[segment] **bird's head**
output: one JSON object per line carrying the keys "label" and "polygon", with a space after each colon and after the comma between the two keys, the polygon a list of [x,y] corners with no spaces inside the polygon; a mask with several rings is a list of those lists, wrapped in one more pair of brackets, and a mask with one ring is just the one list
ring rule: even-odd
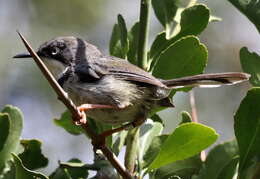
{"label": "bird's head", "polygon": [[[42,59],[45,64],[52,74],[54,75],[55,79],[59,79],[64,72],[68,69],[68,67],[75,65],[76,61],[81,59],[85,60],[86,59],[87,61],[87,56],[92,55],[99,55],[101,54],[97,48],[81,39],[71,36],[67,36],[65,37],[58,37],[42,44],[37,51],[38,56]],[[12,58],[31,58],[31,55],[27,53],[24,53],[16,55]]]}

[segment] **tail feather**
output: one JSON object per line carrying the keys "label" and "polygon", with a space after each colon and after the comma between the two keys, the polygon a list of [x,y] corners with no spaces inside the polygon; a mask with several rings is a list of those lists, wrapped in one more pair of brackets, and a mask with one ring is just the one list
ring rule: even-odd
{"label": "tail feather", "polygon": [[197,75],[179,78],[175,79],[167,80],[163,80],[162,83],[168,87],[171,88],[193,87],[203,87],[207,88],[214,87],[218,87],[222,85],[231,85],[236,84],[241,82],[246,81],[250,78],[250,75],[246,73],[243,73],[231,72],[229,73],[223,73],[205,74]]}

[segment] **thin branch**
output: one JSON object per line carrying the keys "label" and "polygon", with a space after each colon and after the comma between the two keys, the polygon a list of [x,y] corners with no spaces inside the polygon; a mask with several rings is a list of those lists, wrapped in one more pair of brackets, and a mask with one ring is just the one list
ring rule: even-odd
{"label": "thin branch", "polygon": [[148,42],[149,30],[149,26],[150,12],[151,0],[141,0],[140,11],[140,28],[139,33],[138,52],[138,66],[146,70],[147,70],[148,66],[147,65],[147,52]]}
{"label": "thin branch", "polygon": [[[192,113],[192,121],[198,123],[199,123],[198,118],[196,105],[195,100],[194,92],[192,89],[189,93],[190,104]],[[206,154],[204,150],[202,152],[201,150],[200,157],[203,162],[204,161],[206,160]]]}
{"label": "thin branch", "polygon": [[198,123],[198,119],[196,105],[195,101],[194,92],[192,89],[189,93],[190,104],[192,113],[191,115],[192,117],[192,121]]}
{"label": "thin branch", "polygon": [[[18,32],[18,33],[29,53],[30,53],[37,65],[56,93],[58,97],[59,100],[61,100],[71,113],[73,117],[76,121],[80,121],[81,117],[76,107],[76,106],[64,91],[59,85],[47,68],[40,58],[36,53],[31,47],[22,34]],[[100,149],[102,152],[114,167],[121,176],[126,179],[131,179],[133,178],[130,174],[119,162],[115,155],[105,146],[104,146]],[[91,139],[93,141],[99,140],[98,139],[98,135],[93,132],[86,123],[82,127],[86,133]]]}
{"label": "thin branch", "polygon": [[[149,30],[150,8],[151,4],[151,0],[140,0],[140,16],[139,25],[140,23],[139,30],[139,34],[138,49],[137,53],[138,61],[138,66],[145,70],[148,70],[147,55],[148,42]],[[128,133],[126,145],[125,161],[125,165],[129,172],[134,172],[137,156],[138,147],[139,139],[139,132],[140,128],[136,126],[136,128],[130,130]]]}

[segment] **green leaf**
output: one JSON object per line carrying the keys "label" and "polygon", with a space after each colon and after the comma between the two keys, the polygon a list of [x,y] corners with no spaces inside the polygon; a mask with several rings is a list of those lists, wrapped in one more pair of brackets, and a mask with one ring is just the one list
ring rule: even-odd
{"label": "green leaf", "polygon": [[110,55],[115,56],[121,58],[125,58],[127,54],[129,46],[129,43],[127,37],[127,30],[125,22],[122,16],[119,13],[118,18],[118,23],[114,25],[110,41],[110,46],[109,51],[110,49]]}
{"label": "green leaf", "polygon": [[238,166],[239,158],[238,156],[234,158],[225,166],[224,167],[220,172],[217,179],[229,179],[233,178],[236,173],[237,168]]}
{"label": "green leaf", "polygon": [[8,137],[10,126],[10,122],[9,115],[5,113],[0,113],[0,151],[2,151],[5,145],[5,143]]}
{"label": "green leaf", "polygon": [[116,156],[118,156],[121,150],[125,143],[128,131],[124,131],[126,130],[123,131],[116,134],[117,136],[117,138],[113,144],[112,150]]}
{"label": "green leaf", "polygon": [[[157,62],[159,56],[162,52],[164,50],[169,46],[176,41],[175,39],[173,40],[173,38],[169,40],[166,39],[166,33],[164,32],[162,32],[158,34],[152,44],[149,54],[150,60],[149,58],[149,63],[151,63],[149,70],[149,71],[153,71],[154,67]],[[171,41],[172,39],[173,41]]]}
{"label": "green leaf", "polygon": [[249,50],[245,47],[242,47],[240,51],[240,60],[242,67],[243,71],[249,73],[251,75],[250,82],[252,85],[256,86],[260,86],[260,56],[257,54],[253,52],[252,53],[248,51]]}
{"label": "green leaf", "polygon": [[[88,121],[91,126],[91,128],[95,130],[92,130],[98,134],[100,134],[106,131],[114,129],[113,128],[113,126],[108,124],[103,123],[99,121],[91,119],[88,119]],[[112,148],[113,140],[113,138],[111,134],[110,136],[106,137],[106,145],[111,148]],[[90,121],[92,122],[89,122]],[[93,125],[93,128],[92,127]]]}
{"label": "green leaf", "polygon": [[55,119],[53,120],[56,125],[63,128],[64,129],[71,134],[75,135],[79,135],[83,133],[84,133],[84,132],[81,126],[78,126],[74,124],[72,120],[71,114],[68,110],[66,111],[62,114],[60,119]]}
{"label": "green leaf", "polygon": [[35,172],[28,169],[24,167],[20,158],[14,154],[12,152],[12,154],[14,161],[16,170],[15,174],[16,173],[15,179],[48,179],[48,177],[38,172]]}
{"label": "green leaf", "polygon": [[129,32],[128,34],[129,44],[129,50],[127,56],[128,61],[133,64],[137,64],[137,53],[138,47],[139,31],[139,22],[136,22]]}
{"label": "green leaf", "polygon": [[1,137],[5,138],[5,142],[4,145],[0,151],[0,171],[5,164],[12,156],[11,155],[12,152],[16,152],[18,148],[19,144],[20,141],[19,141],[23,125],[23,119],[21,111],[17,108],[10,105],[7,105],[2,111],[2,113],[4,113],[8,114],[9,118],[7,119],[6,117],[1,119],[2,120],[8,120],[9,122],[9,127],[8,134],[6,134],[7,131],[3,127],[7,127],[7,123],[2,121],[2,124],[5,123],[3,126],[1,124],[0,127],[1,132],[2,134],[2,131],[4,136]]}
{"label": "green leaf", "polygon": [[174,27],[174,17],[177,11],[178,7],[178,0],[152,0],[152,4],[155,14],[157,18],[160,22],[165,28],[167,36],[168,39],[170,37]]}
{"label": "green leaf", "polygon": [[180,23],[181,29],[178,35],[176,36],[180,36],[182,37],[188,35],[198,35],[207,27],[209,20],[210,16],[210,12],[207,6],[203,4],[198,4],[191,7],[187,8],[183,11],[181,15],[181,19]]}
{"label": "green leaf", "polygon": [[259,162],[260,156],[260,112],[259,114],[260,106],[260,88],[253,88],[248,91],[248,92],[246,96],[241,103],[238,110],[235,115],[234,117],[235,121],[234,125],[235,133],[238,143],[240,155],[239,169],[239,173],[242,179],[245,174],[246,176],[247,169],[253,161],[254,160],[258,160],[255,162]]}
{"label": "green leaf", "polygon": [[[209,153],[206,159],[204,166],[200,172],[199,177],[197,178],[202,179],[209,179],[207,178],[213,179],[217,179],[221,176],[223,176],[226,170],[230,167],[231,163],[230,163],[238,154],[238,149],[237,142],[234,140],[227,142],[220,144],[214,147]],[[232,171],[233,170],[230,170],[230,175]]]}
{"label": "green leaf", "polygon": [[126,55],[128,51],[129,46],[128,37],[127,29],[123,16],[119,14],[118,17],[118,25],[120,32],[120,40],[123,52],[124,52],[124,55]]}
{"label": "green leaf", "polygon": [[158,154],[160,150],[162,145],[166,140],[168,137],[168,135],[159,135],[161,136],[157,136],[153,138],[151,143],[148,149],[144,155],[143,160],[143,168],[145,168],[149,166],[156,157]]}
{"label": "green leaf", "polygon": [[122,54],[120,40],[120,33],[118,24],[115,24],[113,27],[112,34],[110,40],[109,49],[110,55],[114,56],[119,57],[119,58],[123,56]]}
{"label": "green leaf", "polygon": [[87,178],[88,174],[88,171],[84,165],[86,165],[79,160],[77,159],[72,159],[67,162],[63,163],[60,163],[59,169],[58,167],[50,176],[50,179],[83,179]]}
{"label": "green leaf", "polygon": [[140,142],[138,156],[140,162],[143,163],[143,158],[146,152],[150,146],[153,140],[153,138],[161,134],[163,129],[163,125],[159,122],[155,122],[150,119],[148,119],[145,124],[143,124],[140,128],[139,140]]}
{"label": "green leaf", "polygon": [[44,167],[46,167],[48,163],[48,159],[42,154],[41,149],[41,142],[35,139],[31,139],[33,140],[21,140],[21,144],[24,148],[24,152],[18,155],[19,157],[22,161],[24,166],[29,169],[31,170],[38,169]]}
{"label": "green leaf", "polygon": [[187,111],[182,111],[181,113],[182,119],[180,123],[180,125],[186,123],[192,122],[192,119],[190,115]]}
{"label": "green leaf", "polygon": [[10,161],[8,161],[6,166],[4,170],[2,171],[4,172],[0,172],[0,178],[3,179],[15,179],[15,174],[16,176],[15,169],[16,171],[15,166],[14,161],[13,163],[10,159]]}
{"label": "green leaf", "polygon": [[207,63],[207,50],[205,46],[201,43],[200,43],[199,39],[194,36],[188,36],[179,40],[166,49],[160,56],[156,65],[153,72],[153,75],[159,78],[166,79],[171,79],[186,76],[198,74],[202,73]]}
{"label": "green leaf", "polygon": [[218,136],[214,129],[211,128],[197,123],[185,123],[187,124],[183,124],[176,128],[176,129],[167,139],[163,144],[159,153],[155,159],[149,167],[150,170],[155,169],[168,164],[179,160],[183,160],[187,158],[195,155],[206,148],[212,144],[217,140]]}
{"label": "green leaf", "polygon": [[232,4],[246,16],[256,27],[259,32],[260,32],[260,12],[259,14],[260,2],[257,0],[227,0]]}
{"label": "green leaf", "polygon": [[180,177],[182,179],[191,179],[193,175],[198,173],[200,168],[202,164],[202,162],[200,158],[200,155],[196,155],[194,156],[184,160],[180,160],[173,163],[167,165],[155,170],[151,179],[168,179],[173,177],[176,176]]}
{"label": "green leaf", "polygon": [[158,122],[161,123],[164,127],[165,125],[163,121],[159,115],[157,114],[153,114],[150,118],[155,122]]}
{"label": "green leaf", "polygon": [[170,46],[175,42],[181,38],[188,35],[199,35],[206,27],[209,21],[209,10],[206,6],[202,4],[200,4],[184,9],[181,14],[181,18],[179,28],[179,32],[177,32],[175,36],[167,40],[165,32],[163,32],[157,35],[157,36],[152,44],[150,52],[150,57],[153,61],[150,70],[152,70],[157,62],[158,58],[162,52]]}

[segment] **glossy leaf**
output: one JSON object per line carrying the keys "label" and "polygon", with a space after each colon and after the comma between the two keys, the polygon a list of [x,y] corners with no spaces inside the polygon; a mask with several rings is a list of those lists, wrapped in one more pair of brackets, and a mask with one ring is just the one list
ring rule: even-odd
{"label": "glossy leaf", "polygon": [[259,11],[260,5],[260,1],[254,0],[227,0],[231,3],[247,17],[256,27],[258,31],[259,33],[260,31],[260,16]]}
{"label": "glossy leaf", "polygon": [[16,170],[15,179],[36,179],[34,178],[41,179],[48,179],[48,177],[38,172],[32,171],[24,167],[20,158],[14,154],[12,154],[13,156],[14,161]]}
{"label": "glossy leaf", "polygon": [[145,168],[149,166],[156,157],[158,154],[160,150],[162,145],[166,140],[168,137],[168,135],[162,135],[154,137],[150,145],[143,158],[143,168]]}
{"label": "glossy leaf", "polygon": [[[12,152],[16,152],[18,148],[20,141],[19,141],[23,125],[23,119],[21,111],[17,108],[10,105],[7,105],[2,111],[2,113],[4,113],[8,114],[9,118],[8,117],[9,123],[9,127],[8,134],[6,134],[6,129],[3,129],[1,128],[5,126],[0,126],[1,131],[3,131],[3,134],[8,136],[4,136],[5,140],[4,145],[3,145],[1,150],[0,151],[0,169],[5,165],[5,161],[6,163],[12,157],[11,154]],[[6,116],[3,120],[7,120]],[[7,126],[7,124],[4,125]]]}
{"label": "glossy leaf", "polygon": [[239,172],[241,179],[246,174],[247,170],[250,166],[250,165],[253,161],[254,160],[259,163],[260,155],[260,114],[259,112],[260,108],[260,88],[251,88],[253,89],[249,90],[246,96],[241,103],[238,110],[235,115],[234,117],[235,121],[234,127],[235,131],[235,133],[238,143],[240,155],[239,168]]}
{"label": "glossy leaf", "polygon": [[119,57],[123,57],[120,41],[120,33],[118,24],[115,24],[113,27],[112,34],[110,40],[109,49],[110,55],[115,56],[121,58]]}
{"label": "glossy leaf", "polygon": [[[238,154],[238,148],[237,143],[234,139],[233,141],[223,143],[216,146],[212,149],[210,151],[206,159],[204,166],[200,172],[198,179],[206,179],[210,178],[211,179],[218,179],[221,175],[222,177],[227,169],[227,168],[231,167],[232,163],[230,163]],[[232,171],[235,172],[234,170],[230,170],[230,175]]]}
{"label": "glossy leaf", "polygon": [[121,132],[115,135],[117,135],[117,138],[113,144],[112,151],[113,149],[114,154],[118,156],[121,150],[125,143],[128,131],[125,131],[125,130]]}
{"label": "glossy leaf", "polygon": [[0,151],[2,151],[5,145],[6,141],[8,137],[10,126],[10,122],[9,115],[6,113],[0,113]]}
{"label": "glossy leaf", "polygon": [[150,119],[148,119],[145,124],[144,124],[140,127],[139,142],[140,143],[139,148],[138,157],[141,162],[143,162],[143,158],[146,152],[150,146],[152,142],[154,137],[158,136],[162,133],[163,127],[163,125],[159,122],[155,122]]}
{"label": "glossy leaf", "polygon": [[181,124],[192,122],[192,118],[188,112],[186,111],[182,111],[181,113],[182,119],[180,123]]}
{"label": "glossy leaf", "polygon": [[208,25],[210,16],[210,12],[207,6],[203,4],[198,4],[191,7],[187,8],[182,12],[181,17],[180,25],[181,27],[179,34],[176,36],[180,36],[182,37],[188,35],[199,35],[207,26]]}
{"label": "glossy leaf", "polygon": [[201,43],[200,43],[199,39],[193,36],[188,36],[181,39],[173,44],[169,47],[161,54],[155,67],[153,73],[153,75],[159,78],[166,79],[171,79],[186,76],[198,74],[202,73],[207,63],[207,50],[205,46]]}
{"label": "glossy leaf", "polygon": [[87,178],[88,174],[88,171],[84,165],[80,160],[76,159],[72,159],[65,163],[61,163],[59,167],[50,175],[50,179],[83,179]]}
{"label": "glossy leaf", "polygon": [[160,22],[165,28],[165,30],[168,38],[169,37],[170,37],[174,27],[174,17],[177,11],[178,7],[178,0],[152,0],[152,4],[155,14],[157,18]]}
{"label": "glossy leaf", "polygon": [[83,133],[84,133],[84,132],[81,126],[78,126],[74,124],[72,120],[71,113],[69,111],[65,111],[62,115],[60,119],[54,119],[54,123],[58,126],[61,127],[71,134],[75,135],[79,135]]}
{"label": "glossy leaf", "polygon": [[127,54],[129,46],[127,36],[127,30],[125,22],[122,16],[120,15],[118,15],[118,23],[114,25],[110,41],[109,52],[110,50],[110,55],[112,55],[121,58],[125,58]]}
{"label": "glossy leaf", "polygon": [[194,156],[184,160],[180,160],[167,165],[157,169],[154,171],[152,177],[149,179],[167,179],[177,176],[182,179],[191,179],[193,175],[197,174],[202,164],[202,162],[200,158],[200,155],[196,155]]}
{"label": "glossy leaf", "polygon": [[127,56],[128,61],[132,63],[133,64],[137,64],[137,53],[138,47],[139,31],[139,22],[136,22],[129,32],[128,31],[129,46],[129,50]]}
{"label": "glossy leaf", "polygon": [[194,6],[187,8],[182,11],[181,16],[179,27],[179,31],[178,33],[177,31],[175,36],[167,40],[165,31],[157,35],[153,43],[152,44],[150,52],[150,58],[153,60],[151,69],[153,69],[154,65],[156,64],[157,60],[161,53],[175,42],[181,38],[188,35],[199,35],[206,27],[209,21],[209,10],[206,6],[202,4],[199,4]]}
{"label": "glossy leaf", "polygon": [[18,155],[22,162],[25,167],[31,170],[38,169],[44,167],[46,167],[48,163],[48,159],[42,154],[41,147],[41,142],[37,140],[34,139],[30,140],[21,140],[21,144],[24,148],[24,152]]}
{"label": "glossy leaf", "polygon": [[149,167],[150,170],[158,168],[176,161],[181,160],[188,158],[197,154],[201,151],[208,147],[216,141],[218,137],[218,135],[215,131],[215,130],[209,127],[196,123],[185,123],[187,124],[183,124],[176,128],[163,144],[159,153],[155,159]]}
{"label": "glossy leaf", "polygon": [[128,37],[127,29],[125,21],[122,15],[119,14],[118,17],[118,25],[120,32],[120,40],[122,49],[124,53],[124,55],[126,55],[128,51],[129,46]]}
{"label": "glossy leaf", "polygon": [[249,73],[251,75],[250,82],[252,85],[256,86],[260,86],[260,56],[257,54],[253,52],[249,52],[247,48],[246,47],[242,47],[240,51],[240,60],[243,71]]}
{"label": "glossy leaf", "polygon": [[218,175],[218,178],[216,179],[229,179],[233,178],[236,174],[237,169],[239,160],[239,157],[238,156],[234,158],[225,166],[223,168]]}

